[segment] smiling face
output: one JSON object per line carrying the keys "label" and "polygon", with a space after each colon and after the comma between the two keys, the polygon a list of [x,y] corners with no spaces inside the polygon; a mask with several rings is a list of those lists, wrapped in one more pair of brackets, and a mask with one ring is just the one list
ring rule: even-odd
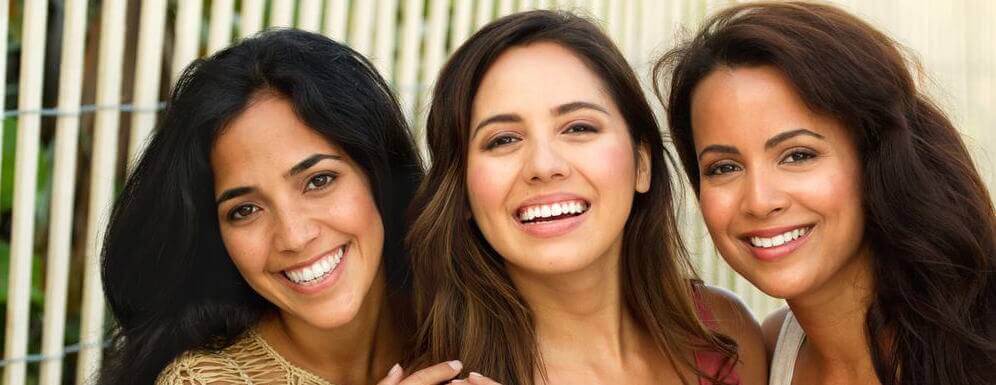
{"label": "smiling face", "polygon": [[211,157],[220,230],[227,251],[241,274],[253,289],[279,308],[283,316],[305,322],[313,327],[328,329],[343,325],[355,317],[374,284],[382,285],[380,265],[384,234],[382,223],[365,174],[346,154],[300,120],[287,100],[280,97],[262,95],[254,101],[221,132],[213,148]]}
{"label": "smiling face", "polygon": [[511,273],[553,274],[579,271],[608,256],[617,259],[621,248],[623,229],[631,209],[634,193],[649,189],[649,160],[641,150],[639,166],[627,125],[610,96],[604,91],[602,81],[573,53],[557,44],[543,42],[507,49],[485,73],[473,102],[468,151],[467,185],[471,212],[474,220],[491,246],[504,257]]}
{"label": "smiling face", "polygon": [[694,91],[692,103],[692,127],[701,180],[699,199],[706,224],[717,248],[734,269],[769,295],[790,299],[818,290],[853,266],[860,266],[864,227],[861,197],[859,153],[845,128],[839,121],[810,111],[780,70],[767,66],[755,67],[719,68],[704,78]]}

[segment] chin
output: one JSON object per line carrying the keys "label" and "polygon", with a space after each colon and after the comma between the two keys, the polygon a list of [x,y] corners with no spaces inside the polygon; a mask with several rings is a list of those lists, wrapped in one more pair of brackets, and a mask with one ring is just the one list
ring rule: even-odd
{"label": "chin", "polygon": [[527,256],[522,256],[516,261],[507,258],[506,261],[515,266],[520,270],[533,274],[540,274],[549,275],[570,273],[582,270],[592,265],[595,258],[588,258],[579,255],[579,251],[565,251],[561,252],[537,253]]}
{"label": "chin", "polygon": [[749,276],[745,275],[750,282],[760,290],[771,297],[788,300],[799,296],[809,290],[810,286],[809,282],[787,274],[783,275],[775,274],[767,274],[762,277],[758,275]]}

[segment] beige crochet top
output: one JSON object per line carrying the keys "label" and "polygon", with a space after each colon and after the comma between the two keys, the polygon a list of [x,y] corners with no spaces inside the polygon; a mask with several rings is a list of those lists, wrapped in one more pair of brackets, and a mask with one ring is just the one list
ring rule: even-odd
{"label": "beige crochet top", "polygon": [[220,351],[188,351],[177,358],[160,373],[155,385],[248,385],[265,384],[288,385],[333,385],[316,375],[291,364],[281,356],[255,331],[251,330],[234,344]]}

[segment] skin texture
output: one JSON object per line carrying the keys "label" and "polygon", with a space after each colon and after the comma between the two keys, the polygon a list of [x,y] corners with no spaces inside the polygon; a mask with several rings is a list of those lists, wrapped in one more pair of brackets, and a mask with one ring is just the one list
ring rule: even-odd
{"label": "skin texture", "polygon": [[[298,119],[289,103],[280,97],[261,95],[219,135],[211,155],[217,197],[227,190],[240,187],[252,187],[253,191],[219,203],[217,212],[223,241],[233,261],[249,285],[279,310],[263,319],[259,331],[290,361],[329,379],[349,383],[366,377],[365,373],[347,372],[357,360],[368,360],[370,355],[356,354],[373,348],[375,334],[390,331],[378,318],[383,297],[384,283],[380,267],[384,228],[365,175],[344,153]],[[301,293],[281,272],[330,252],[344,244],[349,245],[331,285],[313,293]],[[333,155],[339,159],[324,159],[292,175],[289,170],[314,154]],[[391,362],[377,363],[383,376]]]}
{"label": "skin texture", "polygon": [[[298,119],[290,103],[279,97],[265,94],[260,96],[219,135],[211,155],[217,196],[232,188],[253,187],[251,192],[221,202],[218,206],[218,217],[223,241],[234,263],[251,287],[279,309],[265,316],[259,327],[260,334],[287,360],[334,383],[345,384],[365,384],[382,377],[378,385],[422,385],[437,384],[458,376],[462,367],[459,361],[445,362],[411,373],[392,363],[401,359],[400,344],[386,309],[382,309],[385,284],[380,266],[384,235],[383,225],[366,176],[347,154]],[[330,252],[343,244],[350,245],[330,284],[318,284],[322,289],[302,293],[282,274],[284,270]],[[290,172],[316,154],[333,156]],[[466,380],[479,385],[496,384],[487,377],[475,376]]]}
{"label": "skin texture", "polygon": [[[876,383],[865,343],[864,317],[871,295],[870,259],[863,237],[864,228],[859,154],[845,127],[835,119],[810,111],[781,72],[770,66],[719,68],[707,76],[694,90],[692,106],[692,121],[694,140],[699,159],[701,180],[699,199],[705,221],[714,242],[726,261],[739,273],[769,295],[785,299],[807,333],[807,338],[797,362],[796,383]],[[799,227],[811,228],[791,250],[761,257],[747,239],[753,231]],[[774,313],[765,324],[767,345],[772,350],[785,312]]]}
{"label": "skin texture", "polygon": [[[656,350],[647,334],[622,303],[619,273],[623,230],[636,193],[646,192],[650,187],[649,158],[643,146],[634,146],[625,121],[597,76],[570,51],[554,43],[540,42],[508,49],[488,68],[473,102],[467,176],[471,214],[486,239],[505,260],[509,276],[534,313],[538,348],[548,377],[536,376],[538,383],[617,384],[621,378],[632,384],[680,383],[679,372]],[[526,230],[516,214],[529,201],[552,194],[584,200],[591,206],[576,226],[554,236],[539,236]],[[746,383],[764,383],[763,347],[757,324],[743,307],[731,307],[716,316],[722,320],[738,320],[725,323],[737,338],[752,333],[753,342],[749,342],[762,361],[751,365]],[[728,305],[733,302],[723,296],[712,297],[712,289],[707,289],[706,297]],[[695,376],[682,368],[681,373],[692,380]]]}

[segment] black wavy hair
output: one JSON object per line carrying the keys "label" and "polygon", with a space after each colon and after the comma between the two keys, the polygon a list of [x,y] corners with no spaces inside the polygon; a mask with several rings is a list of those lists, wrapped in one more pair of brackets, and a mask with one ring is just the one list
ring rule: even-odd
{"label": "black wavy hair", "polygon": [[109,353],[100,374],[99,384],[152,384],[162,369],[179,354],[192,349],[219,349],[229,345],[256,323],[263,312],[274,307],[250,288],[231,262],[220,236],[209,155],[217,134],[261,92],[274,93],[289,100],[300,120],[346,152],[366,174],[384,224],[384,264],[387,280],[387,300],[399,327],[412,329],[399,335],[414,335],[407,255],[402,245],[406,226],[404,212],[423,173],[410,131],[393,93],[368,60],[350,48],[317,34],[288,29],[263,32],[221,51],[208,58],[194,61],[178,79],[159,127],[116,201],[107,231],[102,256],[103,285],[116,325]]}

